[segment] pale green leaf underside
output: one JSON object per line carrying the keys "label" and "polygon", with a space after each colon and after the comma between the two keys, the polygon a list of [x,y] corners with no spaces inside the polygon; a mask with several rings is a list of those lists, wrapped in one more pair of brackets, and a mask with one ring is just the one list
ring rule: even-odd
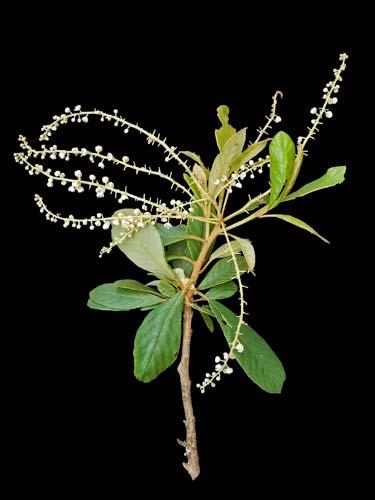
{"label": "pale green leaf underside", "polygon": [[289,135],[281,131],[275,135],[270,144],[269,152],[270,154],[270,173],[271,187],[270,204],[274,203],[277,199],[283,188],[286,181],[290,175],[293,169],[295,158],[295,147],[293,142]]}
{"label": "pale green leaf underside", "polygon": [[[236,278],[236,274],[235,265],[232,258],[228,257],[220,260],[213,266],[199,285],[198,288],[202,290],[224,283],[231,281]],[[240,255],[237,259],[238,266],[241,274],[247,270],[247,264],[245,258]]]}
{"label": "pale green leaf underside", "polygon": [[176,359],[179,353],[181,338],[181,324],[183,305],[183,295],[178,293],[155,308],[145,317],[136,334],[134,346],[134,373],[136,378],[143,382],[149,382],[155,379],[158,375],[169,367]]}
{"label": "pale green leaf underside", "polygon": [[[135,264],[139,267],[159,277],[163,278],[174,279],[172,270],[166,260],[164,250],[159,233],[155,227],[148,223],[131,237],[127,237],[118,245],[121,251]],[[124,229],[120,226],[112,225],[112,237],[114,240],[122,237],[124,233]],[[121,210],[115,213],[121,212],[129,216],[129,210]]]}
{"label": "pale green leaf underside", "polygon": [[149,292],[138,291],[136,290],[125,289],[118,287],[113,284],[103,284],[93,289],[90,293],[90,297],[95,303],[107,308],[108,308],[126,311],[143,307],[147,307],[162,303],[163,299],[159,296]]}
{"label": "pale green leaf underside", "polygon": [[[219,258],[230,257],[232,254],[229,247],[228,243],[224,243],[219,247],[212,253],[208,262],[212,262],[214,260]],[[240,253],[241,249],[240,244],[236,241],[232,241],[231,244],[231,248],[233,253],[236,254]]]}
{"label": "pale green leaf underside", "polygon": [[239,244],[243,255],[246,260],[248,267],[247,271],[253,271],[253,270],[255,266],[255,251],[253,246],[250,240],[238,237],[237,236],[235,241]]}
{"label": "pale green leaf underside", "polygon": [[318,190],[329,188],[342,183],[345,179],[346,166],[341,166],[339,167],[335,167],[329,168],[325,174],[321,177],[305,185],[296,191],[288,195],[283,201],[290,201],[299,197],[304,196]]}
{"label": "pale green leaf underside", "polygon": [[324,241],[324,242],[329,243],[329,241],[318,233],[316,230],[306,223],[295,217],[290,215],[280,214],[266,214],[268,215],[263,215],[262,218],[271,217],[278,218],[307,231],[316,236]]}
{"label": "pale green leaf underside", "polygon": [[89,298],[87,304],[88,307],[92,309],[104,311],[119,312],[121,312],[121,309],[116,309],[104,306],[95,302],[93,299]]}
{"label": "pale green leaf underside", "polygon": [[[257,334],[249,325],[241,325],[241,331],[240,341],[244,348],[243,353],[236,353],[236,359],[245,372],[252,381],[265,391],[269,393],[280,393],[286,377],[284,369],[279,359],[264,339]],[[210,301],[211,308],[222,329],[228,343],[233,342],[238,321],[238,317],[231,311],[221,303],[216,301]]]}

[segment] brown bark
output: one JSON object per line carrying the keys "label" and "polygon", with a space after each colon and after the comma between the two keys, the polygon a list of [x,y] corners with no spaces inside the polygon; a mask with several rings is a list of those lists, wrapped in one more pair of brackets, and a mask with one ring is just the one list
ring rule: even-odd
{"label": "brown bark", "polygon": [[191,392],[191,382],[189,373],[190,353],[190,349],[192,333],[192,325],[193,311],[192,306],[194,299],[194,287],[206,258],[207,253],[220,230],[219,226],[215,226],[209,237],[202,246],[200,254],[195,263],[189,282],[185,291],[185,299],[183,323],[183,337],[182,352],[180,362],[178,366],[178,371],[180,378],[182,396],[185,418],[186,437],[184,441],[178,440],[178,443],[185,448],[187,460],[183,465],[190,475],[193,480],[197,478],[200,472],[194,411],[193,410]]}

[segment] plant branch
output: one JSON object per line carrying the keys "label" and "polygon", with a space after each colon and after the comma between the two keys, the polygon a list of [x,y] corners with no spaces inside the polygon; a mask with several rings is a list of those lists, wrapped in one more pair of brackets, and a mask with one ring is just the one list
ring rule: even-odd
{"label": "plant branch", "polygon": [[213,242],[214,242],[220,231],[220,225],[214,227],[207,240],[202,246],[200,253],[195,263],[190,280],[188,282],[184,291],[185,296],[183,329],[183,337],[182,352],[180,362],[178,366],[178,371],[180,378],[182,396],[185,418],[186,437],[184,441],[177,440],[179,444],[185,447],[185,454],[187,461],[183,465],[193,480],[197,478],[200,472],[196,432],[195,419],[192,402],[191,391],[191,383],[189,371],[190,357],[190,348],[192,332],[192,326],[194,295],[195,284],[199,276],[202,267]]}

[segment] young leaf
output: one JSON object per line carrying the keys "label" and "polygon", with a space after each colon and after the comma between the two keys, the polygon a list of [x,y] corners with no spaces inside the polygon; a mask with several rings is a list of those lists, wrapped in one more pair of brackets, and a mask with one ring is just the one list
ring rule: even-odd
{"label": "young leaf", "polygon": [[[166,260],[160,236],[157,230],[153,225],[147,224],[137,232],[130,237],[126,237],[122,242],[118,244],[121,251],[134,263],[139,267],[161,278],[173,279],[174,277],[172,270]],[[112,238],[115,241],[123,237],[124,229],[120,226],[112,225]],[[134,211],[130,210],[121,210],[115,213],[121,213],[128,215]]]}
{"label": "young leaf", "polygon": [[214,316],[214,315],[211,310],[209,306],[208,305],[200,306],[196,304],[198,303],[195,303],[192,305],[193,309],[194,309],[200,312],[210,316]]}
{"label": "young leaf", "polygon": [[255,266],[255,251],[253,246],[250,240],[238,237],[236,237],[236,242],[238,243],[245,258],[248,266],[248,272],[254,271],[253,270]]}
{"label": "young leaf", "polygon": [[207,296],[211,299],[217,300],[218,299],[223,299],[228,298],[234,295],[238,289],[238,288],[235,282],[230,281],[213,287],[209,289],[206,293]]}
{"label": "young leaf", "polygon": [[[200,284],[198,288],[202,290],[224,283],[231,281],[236,277],[235,265],[231,257],[219,260],[210,270]],[[247,270],[247,265],[246,260],[240,256],[236,258],[241,274]]]}
{"label": "young leaf", "polygon": [[162,295],[166,297],[172,297],[176,292],[176,288],[166,281],[161,281],[157,286],[158,290],[160,293]]}
{"label": "young leaf", "polygon": [[289,194],[283,201],[290,201],[296,198],[304,196],[315,191],[331,187],[340,184],[344,181],[346,168],[344,165],[339,167],[335,167],[329,168],[325,174],[321,177],[305,185],[301,188],[294,192]]}
{"label": "young leaf", "polygon": [[236,129],[228,123],[229,119],[229,107],[225,105],[222,105],[217,108],[217,114],[220,121],[222,125],[220,129],[215,129],[215,134],[217,145],[220,152],[223,148],[228,139],[236,133]]}
{"label": "young leaf", "polygon": [[[204,234],[205,227],[205,223],[198,220],[189,219],[187,226],[187,230],[189,234],[199,237],[203,238]],[[202,246],[202,242],[198,240],[188,239],[187,243],[190,254],[191,260],[196,260],[200,252],[201,246]],[[203,210],[198,204],[194,204],[192,215],[203,217]]]}
{"label": "young leaf", "polygon": [[202,194],[194,180],[186,173],[185,174],[184,172],[183,177],[185,181],[193,192],[194,194],[194,198],[197,200],[201,198],[202,198]]}
{"label": "young leaf", "polygon": [[118,280],[113,284],[117,287],[146,293],[151,293],[158,294],[155,290],[148,286],[144,285],[141,283],[135,280],[131,279],[124,279],[122,280]]}
{"label": "young leaf", "polygon": [[295,159],[295,146],[289,135],[281,131],[275,135],[270,144],[269,153],[270,151],[270,174],[271,188],[270,203],[273,204],[277,199],[283,188],[285,183],[292,171]]}
{"label": "young leaf", "polygon": [[134,373],[136,378],[143,382],[148,382],[154,380],[157,376],[171,365],[176,359],[179,353],[181,337],[181,324],[183,305],[183,295],[178,293],[155,308],[145,317],[136,334],[134,346]]}
{"label": "young leaf", "polygon": [[213,333],[215,328],[214,325],[214,324],[210,316],[207,314],[200,311],[200,314],[205,324],[210,332]]}
{"label": "young leaf", "polygon": [[[248,325],[241,325],[241,331],[240,342],[245,350],[241,353],[236,353],[236,359],[245,372],[252,381],[265,391],[269,393],[280,393],[286,377],[284,369],[279,359],[266,342]],[[210,301],[211,308],[216,317],[227,340],[228,344],[233,342],[238,321],[238,316],[218,301]]]}
{"label": "young leaf", "polygon": [[230,173],[236,172],[242,165],[249,161],[260,153],[266,146],[270,139],[267,139],[259,142],[257,142],[251,145],[240,154],[231,164]]}
{"label": "young leaf", "polygon": [[208,170],[203,163],[199,155],[193,152],[187,151],[181,151],[181,153],[193,160],[198,164],[201,166],[205,173],[207,178],[208,178],[209,171]]}
{"label": "young leaf", "polygon": [[186,225],[181,224],[177,226],[173,226],[170,228],[166,228],[162,223],[156,223],[154,227],[156,228],[159,233],[163,246],[167,246],[177,242],[182,241],[188,238],[188,235]]}
{"label": "young leaf", "polygon": [[324,242],[329,243],[329,241],[319,234],[317,231],[307,224],[299,219],[293,216],[281,214],[269,214],[261,216],[264,217],[273,217],[278,218],[296,226],[309,232],[316,236],[324,241]]}
{"label": "young leaf", "polygon": [[[230,251],[228,243],[225,243],[215,250],[211,255],[209,261],[210,262],[216,259],[220,258],[229,257],[232,255]],[[233,241],[231,244],[233,252],[236,254],[240,253],[241,249],[239,244],[237,241]]]}
{"label": "young leaf", "polygon": [[246,140],[246,127],[229,138],[226,142],[222,149],[222,151],[215,159],[210,173],[209,182],[209,192],[214,198],[220,187],[218,183],[223,176],[229,177],[230,166],[235,158],[241,153]]}
{"label": "young leaf", "polygon": [[120,309],[116,309],[104,306],[95,302],[93,299],[89,298],[87,304],[88,307],[92,309],[106,311],[113,311],[118,312],[122,311]]}
{"label": "young leaf", "polygon": [[95,303],[105,307],[106,308],[121,310],[126,311],[133,309],[150,306],[162,303],[163,299],[159,296],[152,293],[120,288],[112,284],[103,284],[93,289],[90,293],[90,297]]}

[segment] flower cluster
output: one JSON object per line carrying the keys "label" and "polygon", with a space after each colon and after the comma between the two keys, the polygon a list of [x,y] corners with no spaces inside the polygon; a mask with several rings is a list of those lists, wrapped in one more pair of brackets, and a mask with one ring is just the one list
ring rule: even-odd
{"label": "flower cluster", "polygon": [[318,126],[322,124],[324,118],[329,119],[333,117],[333,112],[331,106],[337,104],[338,100],[336,95],[340,89],[340,83],[342,80],[342,74],[346,68],[346,61],[349,56],[345,53],[341,53],[339,59],[341,63],[339,68],[333,70],[333,79],[326,83],[323,89],[323,93],[322,97],[323,103],[320,107],[315,106],[310,109],[310,113],[314,116],[311,120],[311,125],[308,129],[308,133],[305,137],[301,136],[298,139],[298,143],[304,148],[309,140],[314,138],[315,134],[319,131]]}
{"label": "flower cluster", "polygon": [[236,346],[232,346],[230,353],[224,352],[221,359],[220,355],[215,357],[215,371],[210,373],[206,373],[205,378],[201,384],[196,384],[196,386],[200,391],[203,395],[207,386],[215,387],[217,382],[221,380],[221,374],[233,374],[233,368],[228,365],[230,359],[235,359],[235,355],[234,350],[241,354],[244,350],[244,347],[238,340],[235,345]]}

